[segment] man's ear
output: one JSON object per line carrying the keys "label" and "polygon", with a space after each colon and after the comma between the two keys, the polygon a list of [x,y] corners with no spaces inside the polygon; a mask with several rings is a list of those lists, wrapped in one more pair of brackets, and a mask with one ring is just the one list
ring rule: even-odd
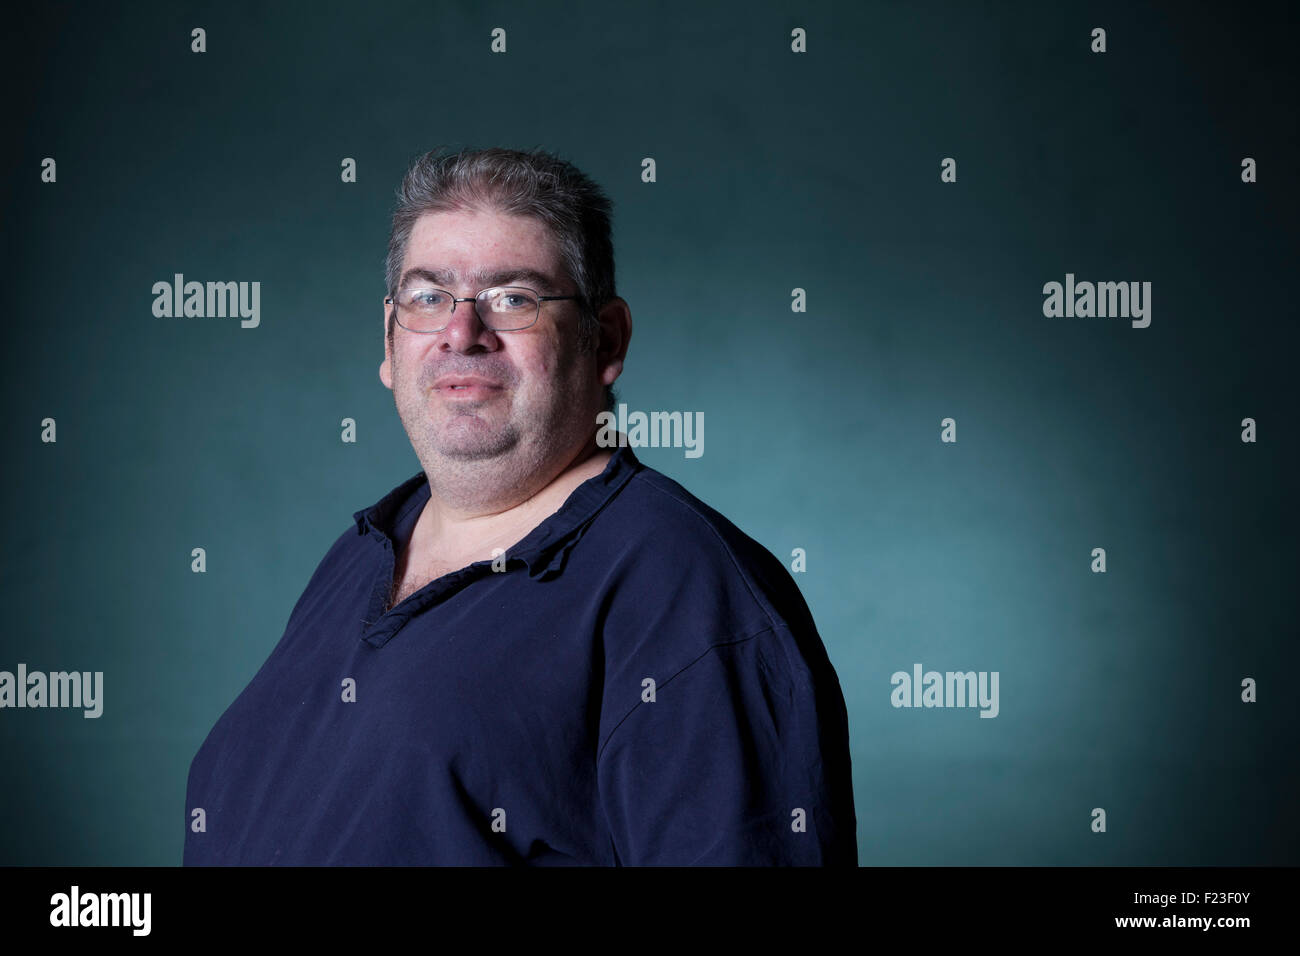
{"label": "man's ear", "polygon": [[616,296],[607,302],[597,315],[598,323],[597,365],[599,377],[602,385],[608,386],[613,384],[622,371],[632,332],[632,320],[628,303],[620,297]]}
{"label": "man's ear", "polygon": [[392,335],[396,332],[392,325],[394,316],[390,311],[387,301],[382,306],[383,315],[384,345],[385,356],[379,368],[379,376],[383,384],[391,390],[393,386],[392,381],[392,350],[393,344]]}

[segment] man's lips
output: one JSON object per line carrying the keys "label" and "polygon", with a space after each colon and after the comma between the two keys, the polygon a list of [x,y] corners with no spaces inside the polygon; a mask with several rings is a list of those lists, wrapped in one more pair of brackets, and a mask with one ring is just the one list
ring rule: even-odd
{"label": "man's lips", "polygon": [[469,397],[484,397],[502,389],[501,383],[493,380],[477,376],[466,376],[448,375],[436,379],[433,385],[434,390],[444,396]]}
{"label": "man's lips", "polygon": [[433,387],[437,389],[468,387],[500,388],[501,384],[494,380],[476,376],[459,376],[450,375],[440,377],[434,381]]}

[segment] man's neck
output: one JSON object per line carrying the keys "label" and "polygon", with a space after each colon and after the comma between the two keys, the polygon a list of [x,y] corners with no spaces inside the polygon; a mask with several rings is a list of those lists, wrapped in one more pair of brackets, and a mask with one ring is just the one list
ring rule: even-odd
{"label": "man's neck", "polygon": [[431,493],[413,531],[409,549],[417,560],[437,560],[465,564],[489,558],[494,547],[507,550],[558,509],[579,485],[603,471],[614,450],[598,447],[594,432],[586,444],[561,467],[556,475],[536,490],[518,492],[490,505],[462,506],[435,492],[435,484],[430,484]]}

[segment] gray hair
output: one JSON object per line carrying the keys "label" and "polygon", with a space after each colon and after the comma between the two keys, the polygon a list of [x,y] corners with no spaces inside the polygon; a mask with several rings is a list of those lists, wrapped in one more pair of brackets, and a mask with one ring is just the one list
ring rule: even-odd
{"label": "gray hair", "polygon": [[[577,287],[580,349],[588,352],[597,346],[597,310],[616,295],[610,216],[613,203],[596,183],[571,164],[539,148],[527,152],[495,147],[441,154],[435,149],[420,156],[409,166],[397,190],[386,260],[387,295],[395,297],[411,232],[423,213],[466,210],[490,210],[533,218],[548,227],[556,241],[564,268]],[[613,410],[616,401],[612,387],[605,387],[606,410]],[[388,339],[393,339],[395,315],[389,312]]]}

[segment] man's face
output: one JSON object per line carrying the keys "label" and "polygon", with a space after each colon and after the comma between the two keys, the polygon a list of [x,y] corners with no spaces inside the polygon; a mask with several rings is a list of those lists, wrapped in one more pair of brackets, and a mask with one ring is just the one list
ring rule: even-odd
{"label": "man's face", "polygon": [[[385,339],[385,358],[380,368],[381,381],[393,391],[399,417],[425,470],[454,471],[458,465],[491,458],[514,472],[537,468],[566,452],[571,455],[594,428],[603,392],[594,352],[578,353],[579,303],[564,300],[543,302],[536,323],[524,330],[495,332],[485,327],[475,314],[473,302],[458,302],[443,331],[423,334],[396,327],[391,345]],[[399,288],[441,288],[458,297],[472,297],[485,288],[501,285],[523,286],[543,295],[570,295],[578,292],[562,266],[558,248],[546,227],[534,219],[489,211],[426,212],[414,226],[406,250]],[[539,275],[515,275],[525,270]]]}

